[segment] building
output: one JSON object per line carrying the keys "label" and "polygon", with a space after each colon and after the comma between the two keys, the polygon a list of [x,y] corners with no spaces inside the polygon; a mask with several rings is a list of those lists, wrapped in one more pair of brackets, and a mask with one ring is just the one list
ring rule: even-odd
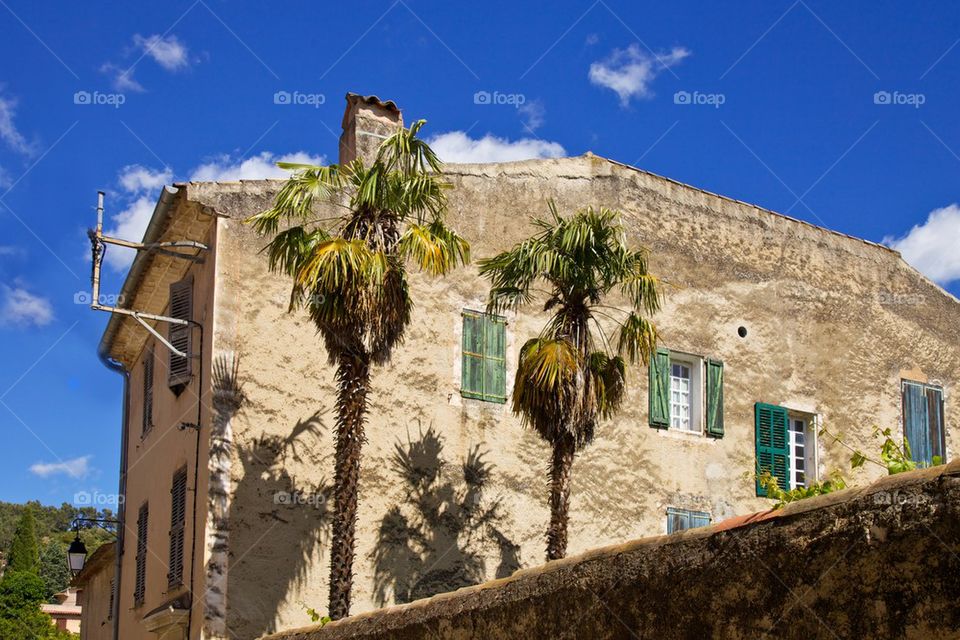
{"label": "building", "polygon": [[[530,215],[543,215],[551,197],[562,212],[597,203],[621,210],[632,241],[651,250],[651,270],[671,283],[658,322],[662,348],[650,369],[630,368],[627,401],[618,417],[601,425],[596,440],[574,463],[569,553],[651,534],[664,533],[766,508],[752,477],[758,463],[772,462],[792,486],[823,479],[832,469],[849,469],[849,450],[816,434],[822,425],[864,450],[876,451],[875,425],[909,436],[915,457],[950,456],[960,438],[960,407],[950,394],[960,381],[960,303],[888,249],[587,153],[580,157],[477,165],[448,165],[450,224],[470,241],[475,259],[502,251],[531,233]],[[191,320],[189,329],[156,324],[154,329],[192,357],[177,357],[132,316],[112,315],[101,342],[100,354],[125,380],[121,491],[125,496],[115,611],[121,638],[249,638],[310,622],[305,609],[325,609],[329,520],[324,497],[332,474],[333,371],[306,315],[286,313],[290,282],[267,271],[260,240],[242,220],[268,207],[281,181],[178,184],[162,191],[144,239],[145,243],[191,240],[207,247],[180,251],[193,259],[142,250],[121,289],[126,308]],[[519,345],[540,330],[542,319],[535,307],[504,318],[483,315],[487,284],[469,265],[442,280],[413,274],[414,319],[391,363],[375,370],[362,472],[353,613],[449,590],[543,563],[548,447],[512,415],[507,404]],[[370,154],[376,139],[402,119],[395,103],[349,94],[340,149],[343,156]],[[867,467],[857,481],[866,483],[884,472]]]}
{"label": "building", "polygon": [[77,594],[76,600],[82,609],[76,629],[69,629],[74,633],[79,632],[82,640],[109,640],[114,638],[114,612],[116,556],[116,543],[112,542],[102,545],[88,557],[82,569],[73,579],[71,583]]}
{"label": "building", "polygon": [[41,604],[41,611],[51,617],[56,628],[60,630],[72,633],[80,633],[81,629],[82,614],[81,605],[78,601],[79,592],[69,588],[62,592],[55,594],[56,603],[47,603]]}

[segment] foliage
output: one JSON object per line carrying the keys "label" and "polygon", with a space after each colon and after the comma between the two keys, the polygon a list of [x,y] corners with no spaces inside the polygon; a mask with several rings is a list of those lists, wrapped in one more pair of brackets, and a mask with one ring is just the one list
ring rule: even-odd
{"label": "foliage", "polygon": [[42,579],[31,571],[8,571],[0,582],[0,636],[5,640],[63,640],[75,637],[68,633],[57,630],[53,625],[51,618],[40,610],[40,604],[45,600],[46,588]]}
{"label": "foliage", "polygon": [[10,549],[6,570],[13,572],[26,572],[37,573],[39,566],[39,552],[35,528],[35,521],[32,508],[27,507],[23,512],[18,523]]}
{"label": "foliage", "polygon": [[847,488],[846,481],[839,471],[834,471],[828,480],[814,483],[806,487],[799,487],[789,490],[783,490],[779,485],[776,478],[769,471],[765,471],[756,478],[761,487],[765,488],[767,497],[776,500],[773,508],[778,509],[792,502],[841,490]]}
{"label": "foliage", "polygon": [[853,447],[844,441],[841,437],[830,432],[825,427],[820,429],[820,435],[829,437],[835,442],[851,450],[850,464],[852,469],[862,468],[868,461],[887,470],[888,476],[929,466],[936,466],[942,464],[942,458],[934,455],[931,463],[913,461],[908,440],[904,438],[901,445],[892,438],[892,429],[875,427],[872,433],[874,439],[881,439],[879,459],[868,456],[862,451]]}
{"label": "foliage", "polygon": [[295,172],[276,195],[272,207],[247,219],[259,235],[271,237],[265,248],[270,270],[287,275],[292,281],[289,310],[306,310],[324,341],[329,361],[336,366],[337,409],[330,581],[330,616],[334,619],[349,615],[361,452],[370,386],[370,366],[389,362],[393,348],[401,342],[412,310],[406,271],[408,263],[433,276],[443,275],[469,260],[469,243],[445,224],[447,184],[442,178],[441,163],[428,144],[416,136],[425,123],[421,120],[385,139],[370,167],[360,158],[342,165],[322,166],[282,163],[278,166]]}
{"label": "foliage", "polygon": [[313,623],[319,623],[319,626],[322,627],[332,621],[330,617],[331,616],[321,615],[315,608],[309,607],[305,609],[307,614],[310,618]]}
{"label": "foliage", "polygon": [[[655,349],[658,332],[650,319],[660,308],[659,280],[648,271],[646,252],[629,248],[618,212],[605,208],[586,207],[565,218],[550,201],[548,218],[533,221],[539,232],[510,249],[480,263],[480,273],[492,282],[487,305],[489,312],[501,312],[531,303],[538,291],[534,287],[542,282],[547,288],[543,311],[552,315],[538,336],[527,341],[520,351],[512,398],[512,410],[554,447],[551,462],[551,521],[547,535],[547,560],[565,557],[571,468],[576,451],[592,441],[597,421],[616,413],[625,395],[625,358],[646,363]],[[609,296],[618,294],[627,301],[627,311],[603,304]],[[614,328],[609,337],[601,323],[601,318]]]}
{"label": "foliage", "polygon": [[39,564],[39,574],[46,587],[46,601],[54,602],[54,595],[63,591],[68,587],[71,577],[67,560],[67,547],[61,540],[51,540],[41,548]]}
{"label": "foliage", "polygon": [[[23,504],[0,502],[0,551],[7,553],[13,540],[15,530],[21,516],[27,508],[32,509],[34,515],[36,536],[39,543],[55,538],[67,544],[73,539],[74,535],[71,526],[73,519],[78,516],[94,519],[114,519],[114,515],[108,508],[100,511],[93,507],[77,507],[63,502],[59,507],[43,505],[33,500]],[[102,544],[113,540],[115,535],[94,525],[84,525],[81,536],[91,553]]]}

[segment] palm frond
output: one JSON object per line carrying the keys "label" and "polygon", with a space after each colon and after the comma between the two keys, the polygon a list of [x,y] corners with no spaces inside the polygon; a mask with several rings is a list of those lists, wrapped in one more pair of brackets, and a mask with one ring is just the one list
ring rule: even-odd
{"label": "palm frond", "polygon": [[655,352],[658,335],[655,325],[649,320],[632,311],[617,329],[617,349],[620,354],[628,357],[632,363],[640,362],[647,364],[651,355]]}

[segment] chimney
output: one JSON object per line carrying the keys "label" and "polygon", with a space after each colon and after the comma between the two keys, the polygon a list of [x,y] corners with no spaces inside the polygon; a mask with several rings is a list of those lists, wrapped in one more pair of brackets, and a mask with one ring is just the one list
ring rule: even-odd
{"label": "chimney", "polygon": [[368,165],[372,163],[383,140],[403,126],[401,111],[393,101],[382,102],[377,96],[364,96],[353,93],[346,93],[347,104],[342,123],[343,132],[339,142],[339,163],[345,164],[359,157]]}

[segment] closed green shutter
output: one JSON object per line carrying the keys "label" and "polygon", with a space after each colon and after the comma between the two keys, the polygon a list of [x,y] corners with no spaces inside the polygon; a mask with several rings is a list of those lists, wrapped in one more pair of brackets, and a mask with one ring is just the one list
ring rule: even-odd
{"label": "closed green shutter", "polygon": [[722,362],[713,360],[707,360],[707,379],[706,383],[707,405],[707,421],[706,432],[709,437],[722,438],[724,434],[723,401],[723,373],[724,367]]}
{"label": "closed green shutter", "polygon": [[649,373],[648,407],[649,423],[651,427],[665,429],[669,427],[670,421],[670,351],[665,349],[657,349],[656,353],[650,360],[648,369]]}
{"label": "closed green shutter", "polygon": [[[767,470],[777,478],[777,485],[784,490],[789,490],[790,461],[788,431],[788,416],[786,408],[757,402],[755,406],[755,424],[757,471],[758,476]],[[756,482],[756,492],[758,496],[765,497],[767,491]]]}
{"label": "closed green shutter", "polygon": [[506,322],[504,318],[476,312],[464,311],[463,316],[462,368],[461,394],[465,397],[501,403],[506,402],[506,364],[505,360],[506,340],[505,332]]}

